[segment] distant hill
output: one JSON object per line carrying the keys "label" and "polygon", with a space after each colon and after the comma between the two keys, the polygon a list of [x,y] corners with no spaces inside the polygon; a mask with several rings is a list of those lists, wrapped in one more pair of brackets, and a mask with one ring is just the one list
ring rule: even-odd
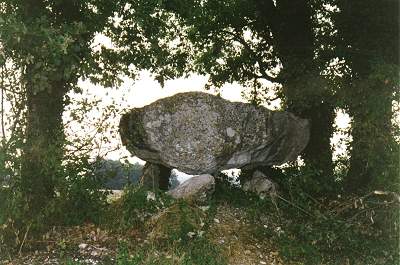
{"label": "distant hill", "polygon": [[103,187],[107,189],[120,190],[127,184],[134,184],[138,182],[142,173],[143,165],[138,163],[130,164],[124,164],[117,160],[102,159],[96,163],[95,168],[95,173],[97,177],[103,181]]}
{"label": "distant hill", "polygon": [[[138,163],[130,164],[124,164],[117,160],[102,159],[95,163],[95,176],[103,182],[102,185],[103,188],[117,190],[122,190],[126,184],[135,184],[139,182],[142,172],[144,165]],[[193,175],[189,175],[179,171],[173,168],[170,178],[169,189],[173,189],[174,188],[184,181],[194,176]]]}

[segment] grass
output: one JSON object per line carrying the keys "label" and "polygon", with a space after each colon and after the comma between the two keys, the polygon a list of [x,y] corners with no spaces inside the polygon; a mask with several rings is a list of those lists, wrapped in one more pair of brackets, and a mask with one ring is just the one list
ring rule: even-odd
{"label": "grass", "polygon": [[222,265],[227,264],[225,258],[220,253],[217,246],[213,245],[207,238],[196,238],[189,241],[185,241],[185,243],[179,242],[172,242],[168,245],[164,245],[161,247],[158,245],[146,245],[132,252],[126,245],[122,244],[119,249],[117,257],[117,264],[120,265],[196,265]]}
{"label": "grass", "polygon": [[[147,196],[147,191],[135,188],[128,191],[121,199],[123,207],[122,208],[123,215],[126,220],[123,226],[129,223],[146,232],[147,236],[144,244],[139,247],[132,247],[132,242],[126,241],[121,242],[118,248],[117,261],[117,265],[166,265],[170,264],[179,265],[222,265],[226,264],[225,258],[220,254],[219,247],[212,243],[206,234],[211,219],[214,212],[210,210],[206,212],[202,210],[197,206],[181,200],[175,201],[161,193],[156,193],[155,200],[148,201]],[[138,213],[144,217],[139,221],[136,219],[133,220],[127,217],[133,212]],[[134,205],[129,202],[135,202]]]}
{"label": "grass", "polygon": [[169,264],[180,265],[200,265],[205,264],[214,265],[222,265],[226,264],[225,258],[221,255],[219,247],[212,242],[206,234],[215,213],[212,206],[206,212],[197,206],[182,200],[175,201],[161,192],[157,191],[153,193],[135,186],[131,186],[126,188],[122,197],[112,202],[109,213],[103,220],[102,226],[106,229],[110,229],[113,233],[118,234],[118,246],[115,264],[122,265],[132,265],[136,264],[145,265]]}
{"label": "grass", "polygon": [[386,194],[377,194],[371,193],[364,196],[332,199],[326,200],[315,198],[298,187],[287,185],[289,191],[272,200],[270,198],[262,200],[251,194],[247,194],[224,179],[220,179],[216,190],[215,199],[218,204],[226,204],[245,209],[246,217],[252,224],[252,237],[261,240],[270,240],[277,248],[285,264],[325,264],[339,265],[344,264],[368,264],[372,265],[379,264],[385,264],[389,265],[400,264],[399,249],[399,202],[396,196],[390,193]]}
{"label": "grass", "polygon": [[[273,253],[275,264],[313,264],[391,265],[399,264],[398,242],[399,238],[399,202],[389,194],[369,194],[362,197],[344,198],[325,200],[314,198],[294,185],[273,201],[269,198],[262,200],[253,194],[248,194],[223,178],[218,178],[215,193],[208,203],[208,210],[184,201],[176,201],[158,191],[152,194],[135,186],[128,187],[121,198],[112,201],[98,225],[85,224],[75,227],[55,228],[42,238],[48,241],[46,248],[56,255],[62,264],[71,265],[84,264],[84,255],[77,261],[70,259],[81,252],[77,245],[84,242],[91,246],[101,246],[111,250],[101,260],[100,264],[137,265],[222,265],[240,261],[244,264],[259,263],[259,255]],[[25,250],[36,248],[32,239],[27,241]],[[223,239],[225,244],[219,243]]]}

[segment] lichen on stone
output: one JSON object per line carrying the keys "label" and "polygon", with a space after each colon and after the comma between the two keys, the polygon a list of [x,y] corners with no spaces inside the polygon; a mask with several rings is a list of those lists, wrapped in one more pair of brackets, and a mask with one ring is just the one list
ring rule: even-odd
{"label": "lichen on stone", "polygon": [[250,104],[238,102],[231,102],[210,94],[199,92],[190,92],[179,94],[159,100],[142,108],[132,109],[130,113],[124,115],[121,120],[120,131],[123,142],[131,153],[144,160],[174,168],[189,174],[213,173],[225,169],[242,167],[252,163],[270,165],[275,165],[284,163],[294,159],[304,148],[308,141],[309,133],[308,122],[286,112],[273,112],[263,107],[256,107]]}

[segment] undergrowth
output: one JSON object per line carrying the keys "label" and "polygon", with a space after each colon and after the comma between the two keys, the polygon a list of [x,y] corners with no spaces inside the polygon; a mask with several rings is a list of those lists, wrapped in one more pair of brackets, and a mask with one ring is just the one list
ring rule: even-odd
{"label": "undergrowth", "polygon": [[124,195],[118,200],[112,203],[110,207],[111,210],[105,225],[120,233],[123,233],[132,229],[140,231],[145,234],[146,244],[139,246],[128,237],[119,242],[116,265],[166,265],[170,264],[179,265],[222,265],[226,264],[225,258],[220,253],[219,247],[213,244],[208,238],[207,232],[214,213],[212,205],[206,213],[198,207],[182,200],[174,200],[159,190],[151,191],[133,185],[127,187],[124,191]]}
{"label": "undergrowth", "polygon": [[172,242],[168,245],[161,248],[159,245],[147,245],[132,252],[126,244],[120,244],[117,259],[117,264],[120,265],[204,265],[222,265],[227,264],[225,258],[221,255],[218,247],[213,244],[205,237],[200,237],[184,242],[178,241]]}
{"label": "undergrowth", "polygon": [[173,199],[160,190],[149,191],[137,185],[127,185],[124,190],[122,197],[116,201],[112,202],[110,207],[108,208],[108,212],[104,215],[103,224],[112,229],[122,231],[128,229],[135,229],[142,228],[148,219],[160,211],[172,205]]}
{"label": "undergrowth", "polygon": [[[227,264],[228,257],[222,255],[223,251],[215,243],[209,229],[213,224],[214,217],[219,207],[229,206],[244,209],[246,217],[251,223],[251,236],[260,241],[267,240],[278,249],[280,257],[288,264],[332,264],[370,265],[381,264],[391,265],[399,264],[399,197],[396,193],[384,191],[373,191],[361,196],[343,196],[338,193],[330,198],[315,196],[304,189],[302,183],[292,178],[297,175],[285,175],[279,182],[280,189],[277,195],[262,200],[254,194],[244,192],[237,184],[232,184],[224,174],[217,177],[215,193],[208,202],[207,210],[187,202],[173,199],[160,191],[151,191],[135,186],[127,186],[121,199],[107,202],[103,193],[89,192],[95,183],[88,179],[78,182],[60,193],[60,198],[66,198],[62,204],[65,212],[59,212],[51,221],[57,220],[60,216],[64,216],[64,225],[82,225],[89,222],[112,232],[118,243],[118,250],[113,258],[118,265],[159,265],[163,264],[190,265],[220,265]],[[0,242],[18,240],[12,256],[20,249],[34,249],[34,245],[23,244],[25,230],[16,230],[17,224],[5,217],[10,209],[17,209],[17,200],[0,203]],[[62,251],[76,251],[76,244],[69,246],[68,239],[63,244]],[[11,189],[1,189],[0,199],[11,197]],[[77,208],[90,202],[89,213]],[[8,251],[3,244],[0,248],[1,253]],[[67,264],[81,264],[71,260]],[[137,242],[138,237],[142,237],[141,244]]]}
{"label": "undergrowth", "polygon": [[[286,188],[274,197],[261,200],[253,194],[246,194],[237,186],[230,183],[222,174],[219,179],[214,199],[219,203],[227,203],[233,206],[246,209],[248,217],[254,224],[254,236],[261,240],[270,239],[279,248],[279,252],[286,262],[296,262],[300,264],[330,264],[334,265],[345,264],[385,264],[389,265],[400,264],[399,255],[399,212],[400,198],[396,193],[375,191],[362,196],[343,197],[338,194],[335,199],[329,199],[318,197],[314,197],[304,190],[299,182],[289,176],[285,179],[281,179],[280,185]],[[267,229],[257,224],[268,219]]]}

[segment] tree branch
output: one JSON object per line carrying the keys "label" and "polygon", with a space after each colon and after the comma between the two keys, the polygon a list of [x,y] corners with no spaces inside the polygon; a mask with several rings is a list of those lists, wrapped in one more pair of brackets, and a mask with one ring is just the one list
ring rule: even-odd
{"label": "tree branch", "polygon": [[254,78],[258,79],[262,78],[267,80],[271,82],[281,82],[282,80],[277,77],[270,76],[267,72],[267,68],[268,68],[262,60],[256,53],[248,43],[241,37],[239,32],[234,33],[227,30],[222,30],[221,32],[231,36],[233,40],[237,41],[244,46],[244,48],[250,52],[255,57],[260,69],[260,75],[246,71],[247,73],[248,74]]}
{"label": "tree branch", "polygon": [[4,74],[2,70],[1,73],[1,106],[1,110],[0,108],[1,114],[1,118],[2,136],[2,145],[4,146],[5,141],[6,137],[5,132],[4,115]]}
{"label": "tree branch", "polygon": [[[261,27],[269,26],[273,33],[276,33],[278,28],[279,23],[278,10],[273,1],[271,0],[258,0],[260,1],[256,1],[257,9],[261,11],[257,13],[258,17],[258,21],[261,22]],[[268,25],[266,25],[262,22],[266,21]]]}

